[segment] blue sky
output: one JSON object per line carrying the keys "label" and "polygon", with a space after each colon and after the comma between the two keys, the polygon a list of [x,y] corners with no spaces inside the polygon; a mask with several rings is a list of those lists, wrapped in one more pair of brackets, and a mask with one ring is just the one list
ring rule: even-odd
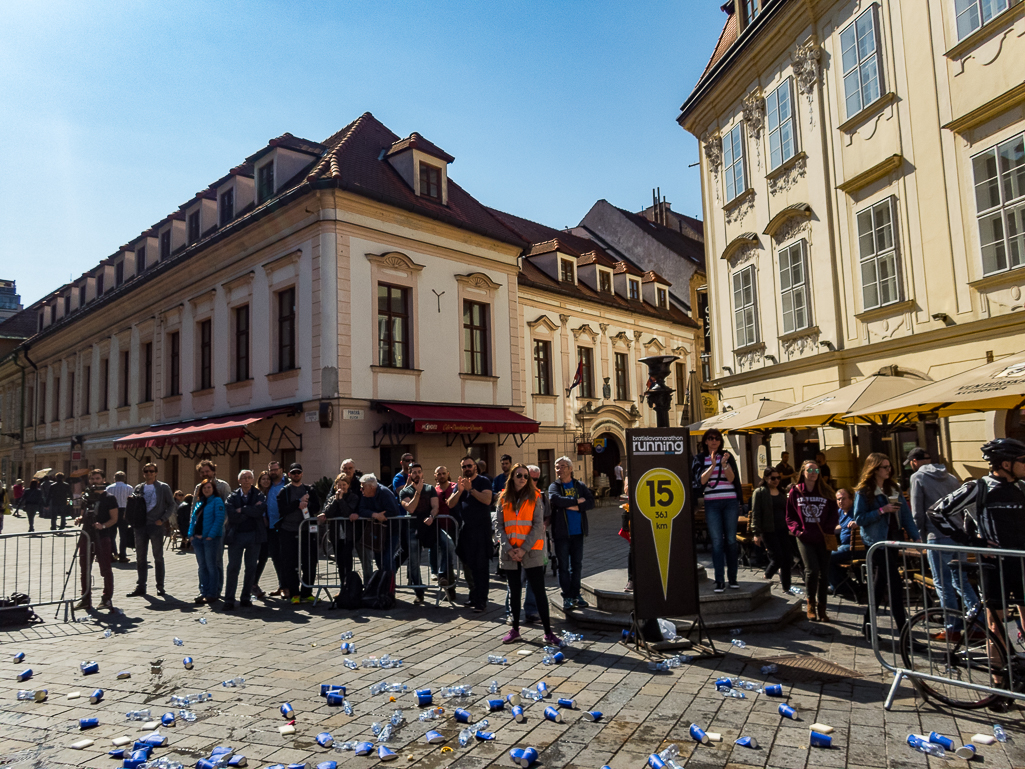
{"label": "blue sky", "polygon": [[0,166],[0,278],[14,278],[26,305],[96,264],[282,132],[320,141],[367,110],[403,137],[416,130],[456,157],[451,176],[483,203],[557,227],[574,226],[598,198],[635,211],[650,203],[652,188],[658,186],[678,212],[701,215],[696,141],[674,123],[678,110],[705,65],[725,19],[718,0],[678,0],[674,2],[341,2],[78,2],[4,0],[0,8],[0,128],[4,159]]}

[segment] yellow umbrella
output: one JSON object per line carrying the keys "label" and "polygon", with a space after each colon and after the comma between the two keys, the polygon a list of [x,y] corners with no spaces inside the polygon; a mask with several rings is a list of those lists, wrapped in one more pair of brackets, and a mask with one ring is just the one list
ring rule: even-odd
{"label": "yellow umbrella", "polygon": [[860,422],[876,421],[891,424],[918,420],[921,413],[940,417],[1002,409],[1016,409],[1025,405],[1025,351],[1001,359],[917,388],[911,391],[857,410],[848,415],[849,421]]}
{"label": "yellow umbrella", "polygon": [[807,428],[833,425],[841,421],[851,411],[867,408],[871,405],[906,392],[919,386],[922,381],[903,377],[873,375],[865,379],[822,395],[817,396],[774,413],[764,419],[747,426],[751,430],[760,430],[786,428]]}
{"label": "yellow umbrella", "polygon": [[33,479],[42,479],[48,475],[52,472],[52,468],[46,468],[38,471],[33,475]]}
{"label": "yellow umbrella", "polygon": [[773,413],[788,407],[791,404],[766,399],[762,399],[736,410],[728,411],[689,425],[688,429],[691,434],[701,434],[710,429],[714,428],[724,432],[733,432],[746,431],[749,423],[762,419]]}

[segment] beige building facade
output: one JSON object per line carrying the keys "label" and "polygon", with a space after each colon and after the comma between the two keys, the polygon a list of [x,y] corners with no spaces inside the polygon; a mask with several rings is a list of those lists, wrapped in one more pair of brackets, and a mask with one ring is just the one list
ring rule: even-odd
{"label": "beige building facade", "polygon": [[[793,404],[881,372],[935,381],[1025,348],[1025,145],[1025,4],[995,0],[933,0],[917,3],[815,0],[739,0],[731,6],[710,62],[682,108],[678,123],[700,140],[709,302],[712,320],[711,378],[724,403],[737,408],[764,398]],[[1019,413],[992,412],[909,425],[905,431],[827,429],[772,436],[771,457],[788,447],[799,460],[822,448],[839,479],[851,482],[860,456],[870,450],[886,450],[896,459],[917,442],[952,460],[959,475],[979,471],[978,445],[992,436],[1021,433]],[[752,440],[746,447],[754,471],[767,455]]]}
{"label": "beige building facade", "polygon": [[[28,308],[37,332],[0,360],[0,472],[7,483],[46,468],[67,472],[94,466],[140,478],[141,463],[156,460],[163,480],[190,491],[197,460],[209,457],[218,463],[218,476],[232,481],[242,468],[262,469],[271,458],[303,463],[307,481],[336,474],[341,460],[352,457],[362,471],[390,476],[407,450],[431,472],[438,463],[454,468],[467,452],[496,467],[501,454],[553,468],[555,458],[569,453],[582,477],[592,478],[592,460],[577,447],[607,433],[621,440],[626,427],[653,424],[653,415],[643,401],[646,352],[676,350],[692,370],[694,326],[685,314],[655,304],[669,285],[624,264],[613,281],[623,292],[592,290],[581,250],[533,252],[532,243],[448,178],[451,156],[416,133],[402,140],[367,113],[321,144],[286,134],[274,140],[172,214],[81,276]],[[569,389],[581,355],[592,360],[590,390]],[[618,376],[627,383],[604,398],[601,382]],[[546,277],[544,260],[570,272]],[[535,356],[538,340],[548,344],[546,359]]]}

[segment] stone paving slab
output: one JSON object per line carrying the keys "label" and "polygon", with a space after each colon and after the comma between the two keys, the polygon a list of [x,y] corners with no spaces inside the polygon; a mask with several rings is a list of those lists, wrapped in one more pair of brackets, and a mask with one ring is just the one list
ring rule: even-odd
{"label": "stone paving slab", "polygon": [[[126,710],[148,707],[157,715],[171,709],[169,695],[210,691],[214,701],[191,706],[198,720],[163,730],[170,745],[155,752],[190,765],[216,745],[231,745],[249,757],[250,766],[335,760],[343,767],[371,767],[380,761],[319,748],[313,738],[321,730],[331,731],[337,741],[370,737],[370,726],[401,706],[407,721],[389,744],[401,757],[394,763],[425,769],[477,769],[513,766],[507,750],[528,745],[539,749],[541,769],[641,769],[650,753],[676,742],[681,766],[696,768],[917,767],[946,764],[913,752],[904,742],[907,733],[935,730],[967,739],[1001,721],[1013,737],[1007,744],[979,748],[981,767],[1025,767],[1025,738],[1019,716],[942,710],[918,700],[911,685],[903,685],[890,713],[881,707],[890,682],[859,632],[863,607],[832,602],[830,625],[801,622],[778,632],[743,634],[748,648],[737,648],[716,636],[722,657],[699,661],[669,673],[651,673],[642,657],[619,643],[619,634],[584,630],[585,640],[567,650],[568,662],[556,668],[541,665],[541,629],[526,627],[524,645],[502,646],[504,585],[492,582],[490,611],[479,615],[448,607],[413,607],[405,595],[390,612],[349,613],[272,601],[235,614],[192,605],[196,572],[194,556],[168,552],[168,598],[124,598],[135,582],[134,563],[115,567],[115,604],[123,613],[93,612],[84,623],[62,624],[52,621],[0,634],[0,766],[113,767],[119,764],[106,756],[112,737],[144,735],[139,723],[124,721]],[[711,684],[719,675],[739,675],[759,681],[758,659],[786,654],[815,654],[864,676],[822,684],[781,682],[801,721],[782,719],[775,710],[779,701],[756,694],[745,700],[723,699]],[[506,694],[545,679],[555,696],[576,697],[578,710],[565,712],[562,725],[544,721],[541,703],[526,707],[527,722],[517,725],[506,711],[487,715],[482,706],[493,678]],[[627,551],[617,536],[618,510],[596,510],[585,550],[585,573],[619,566]],[[438,702],[448,711],[444,720],[419,724],[412,689],[456,683],[472,683],[475,694],[465,701]],[[352,629],[360,658],[388,653],[405,660],[400,670],[348,670],[342,666],[338,635]],[[459,705],[488,720],[497,740],[459,748],[452,711]],[[319,683],[346,684],[355,712],[351,718],[319,697]],[[818,720],[836,727],[832,750],[808,748],[807,726]],[[296,708],[296,735],[280,736],[278,706],[287,699]],[[384,679],[408,684],[410,694],[369,696],[369,685]],[[698,747],[688,736],[691,721],[723,736],[723,742]],[[17,688],[49,688],[50,698],[42,704],[15,700]],[[452,752],[422,742],[429,728],[441,730]],[[81,660],[97,660],[101,672],[83,677],[77,668]],[[606,715],[599,724],[581,720],[582,709],[599,709]],[[100,717],[100,727],[80,733],[78,718]],[[219,682],[237,675],[247,679],[244,688],[226,689]],[[36,671],[32,681],[19,685],[13,676],[26,666]],[[757,751],[733,744],[742,734],[757,738]],[[89,705],[88,693],[98,686],[106,691],[101,704]],[[486,663],[491,652],[511,657],[503,668]],[[7,518],[5,532],[25,531],[24,520]],[[68,746],[84,736],[96,743],[80,752]],[[161,674],[150,673],[150,661],[164,659]],[[24,650],[26,662],[16,666],[9,655]],[[196,660],[191,672],[180,664],[185,654]],[[761,579],[757,572],[744,569],[746,580]],[[131,679],[116,680],[120,670],[130,670]],[[69,691],[80,691],[84,698],[67,700]],[[176,635],[186,642],[182,648],[171,644]]]}

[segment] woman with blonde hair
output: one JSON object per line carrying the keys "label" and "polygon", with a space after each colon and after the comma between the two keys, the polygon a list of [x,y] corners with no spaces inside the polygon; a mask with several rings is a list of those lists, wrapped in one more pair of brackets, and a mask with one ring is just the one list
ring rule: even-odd
{"label": "woman with blonde hair", "polygon": [[512,643],[521,639],[519,630],[522,601],[522,579],[524,574],[538,600],[537,605],[545,634],[544,639],[546,644],[560,647],[561,641],[552,631],[549,607],[544,582],[544,530],[543,507],[540,501],[540,494],[534,485],[526,465],[518,463],[509,472],[505,487],[498,498],[500,547],[500,567],[506,574],[510,591],[510,606],[512,614],[512,627],[502,639],[503,643]]}
{"label": "woman with blonde hair", "polygon": [[834,532],[839,520],[838,508],[833,490],[820,480],[820,468],[814,460],[807,460],[801,466],[797,481],[789,491],[786,508],[786,522],[791,534],[797,539],[798,548],[805,566],[805,579],[807,595],[807,616],[809,620],[828,622],[826,611],[828,590],[828,572],[831,548],[836,539]]}

